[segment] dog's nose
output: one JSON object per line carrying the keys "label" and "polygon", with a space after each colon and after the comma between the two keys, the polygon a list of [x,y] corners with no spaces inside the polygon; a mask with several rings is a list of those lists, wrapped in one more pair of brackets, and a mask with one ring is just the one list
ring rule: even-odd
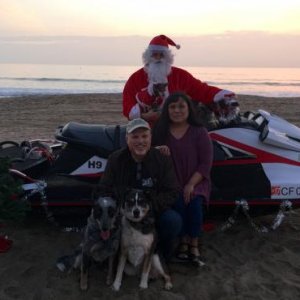
{"label": "dog's nose", "polygon": [[133,211],[133,215],[136,219],[137,218],[140,216],[140,212],[139,209],[134,209]]}

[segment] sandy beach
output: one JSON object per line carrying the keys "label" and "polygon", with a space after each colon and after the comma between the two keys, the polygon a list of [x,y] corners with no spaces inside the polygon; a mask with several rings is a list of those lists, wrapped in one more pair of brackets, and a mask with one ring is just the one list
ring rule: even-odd
{"label": "sandy beach", "polygon": [[[181,264],[171,264],[170,268],[173,279],[174,288],[170,291],[163,291],[161,279],[151,282],[147,290],[141,291],[138,287],[138,279],[134,277],[125,277],[121,291],[117,294],[105,285],[105,271],[93,265],[90,273],[89,290],[82,293],[79,288],[79,275],[76,271],[70,274],[61,273],[54,265],[57,257],[71,252],[80,242],[80,233],[63,231],[50,225],[42,218],[26,220],[24,224],[12,224],[8,221],[0,227],[0,234],[6,234],[13,242],[12,248],[7,253],[0,253],[0,300],[31,300],[124,299],[170,299],[179,300],[183,299],[238,300],[252,299],[259,300],[289,299],[294,300],[300,298],[300,210],[296,208],[277,230],[267,233],[256,232],[247,222],[246,218],[241,218],[236,226],[225,232],[214,230],[205,232],[203,240],[203,252],[208,264],[200,269]],[[120,124],[127,123],[121,112],[121,94],[87,94],[81,95],[41,96],[0,99],[0,141],[9,140],[19,141],[37,138],[53,139],[55,130],[59,126],[71,121],[86,123]],[[239,102],[242,111],[262,109],[277,114],[300,127],[300,98],[270,98],[239,95]],[[269,214],[257,217],[255,221],[270,222],[275,214]],[[217,227],[225,221],[225,217],[214,220]]]}
{"label": "sandy beach", "polygon": [[[57,127],[71,121],[75,121],[84,123],[121,124],[126,123],[126,119],[122,116],[122,98],[121,94],[83,94],[81,95],[34,96],[10,98],[0,98],[0,103],[1,107],[0,112],[0,141],[7,140],[12,140],[21,141],[25,139],[40,138],[53,138],[55,130]],[[242,112],[252,110],[263,109],[280,116],[288,120],[294,124],[300,127],[300,98],[273,98],[239,95],[238,98]]]}

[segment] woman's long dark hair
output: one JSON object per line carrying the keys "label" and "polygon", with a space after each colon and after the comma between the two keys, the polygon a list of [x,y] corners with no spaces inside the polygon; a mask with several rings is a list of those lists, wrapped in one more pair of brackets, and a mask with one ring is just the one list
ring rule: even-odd
{"label": "woman's long dark hair", "polygon": [[169,95],[165,101],[162,110],[161,114],[154,127],[152,130],[152,143],[154,146],[161,145],[165,144],[169,133],[169,129],[171,121],[169,115],[168,109],[170,104],[177,102],[179,99],[183,99],[187,103],[188,107],[189,113],[187,121],[190,125],[201,127],[204,125],[197,118],[195,109],[195,105],[189,96],[183,92],[176,92]]}

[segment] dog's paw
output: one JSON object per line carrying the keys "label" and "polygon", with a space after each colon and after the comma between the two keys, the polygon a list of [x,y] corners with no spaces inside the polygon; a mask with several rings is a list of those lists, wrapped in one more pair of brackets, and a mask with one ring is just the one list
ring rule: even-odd
{"label": "dog's paw", "polygon": [[114,282],[111,287],[113,291],[118,292],[120,290],[121,284],[117,282]]}
{"label": "dog's paw", "polygon": [[88,288],[88,282],[87,277],[81,275],[80,284],[80,288],[82,291],[86,291]]}
{"label": "dog's paw", "polygon": [[147,289],[148,287],[148,283],[146,282],[141,282],[139,286],[141,289]]}
{"label": "dog's paw", "polygon": [[80,288],[82,291],[86,291],[88,288],[88,287],[87,283],[80,283]]}
{"label": "dog's paw", "polygon": [[113,281],[112,277],[108,276],[107,275],[106,281],[106,285],[110,286],[111,284],[112,286]]}
{"label": "dog's paw", "polygon": [[170,282],[166,282],[164,288],[167,290],[171,290],[173,287],[172,283]]}

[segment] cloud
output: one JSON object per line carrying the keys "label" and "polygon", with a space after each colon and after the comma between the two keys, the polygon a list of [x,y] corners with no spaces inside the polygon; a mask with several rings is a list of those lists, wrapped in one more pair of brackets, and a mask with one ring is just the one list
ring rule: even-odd
{"label": "cloud", "polygon": [[244,32],[228,32],[222,35],[212,35],[200,36],[193,38],[182,38],[181,44],[185,46],[178,56],[178,61],[191,65],[211,66],[242,67],[300,67],[300,59],[299,55],[300,45],[300,34],[278,34],[255,31],[246,31]]}
{"label": "cloud", "polygon": [[[172,49],[175,54],[175,64],[179,66],[207,66],[230,67],[300,67],[300,34],[274,34],[257,31],[247,31],[243,32],[228,32],[216,35],[204,35],[191,37],[183,36],[172,37],[174,41],[182,46],[180,50]],[[0,63],[39,63],[62,64],[96,64],[119,65],[141,65],[141,55],[152,37],[140,36],[105,37],[55,36],[29,37],[22,36],[18,37],[0,37]]]}

